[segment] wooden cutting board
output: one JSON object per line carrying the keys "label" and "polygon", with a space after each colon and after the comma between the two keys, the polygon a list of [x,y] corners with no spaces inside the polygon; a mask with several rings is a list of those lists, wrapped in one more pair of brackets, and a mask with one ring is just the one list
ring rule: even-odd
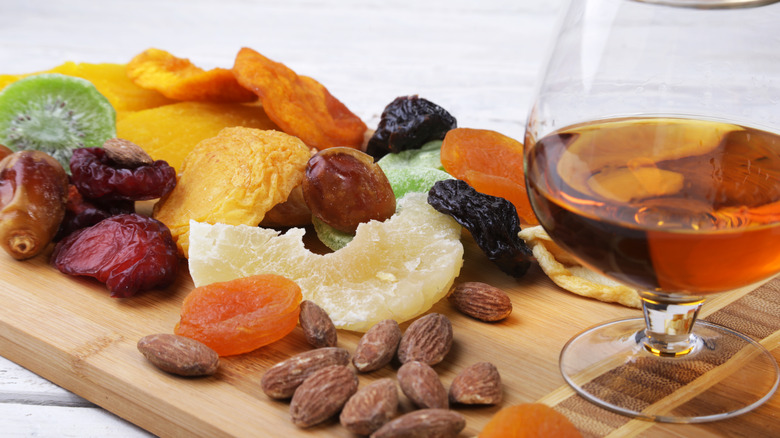
{"label": "wooden cutting board", "polygon": [[[111,299],[103,285],[89,279],[65,276],[48,264],[48,253],[28,261],[18,262],[0,253],[0,354],[15,362],[159,436],[215,437],[224,436],[353,436],[335,420],[307,429],[299,429],[289,421],[288,402],[272,401],[261,391],[260,380],[266,368],[292,355],[309,349],[299,328],[279,342],[242,356],[223,358],[219,372],[212,377],[191,379],[176,377],[157,370],[136,349],[137,340],[150,333],[171,332],[178,319],[180,303],[193,286],[184,261],[176,283],[165,290],[148,291],[130,299]],[[492,265],[465,232],[463,239],[466,250],[464,267],[457,281],[483,281],[505,289],[513,301],[514,311],[510,317],[499,323],[483,323],[459,314],[443,299],[432,310],[449,315],[454,325],[454,346],[444,362],[435,367],[446,388],[460,370],[480,360],[494,362],[504,380],[504,402],[499,406],[453,407],[467,418],[467,426],[461,436],[476,436],[492,415],[503,406],[517,403],[543,401],[566,413],[586,436],[770,436],[780,430],[780,401],[777,396],[756,411],[728,421],[698,425],[666,425],[635,421],[606,412],[581,400],[565,384],[558,371],[558,354],[567,340],[581,330],[599,322],[622,317],[640,316],[640,311],[576,296],[557,288],[536,266],[522,279],[509,278]],[[725,319],[740,323],[753,305],[767,311],[760,338],[780,358],[780,295],[776,281],[757,290],[717,296],[705,305],[703,317],[736,314]],[[378,371],[359,375],[361,387],[376,379],[394,376],[399,364],[393,364]],[[361,334],[341,331],[338,344],[352,352]],[[402,397],[402,409],[410,409],[409,402]]]}

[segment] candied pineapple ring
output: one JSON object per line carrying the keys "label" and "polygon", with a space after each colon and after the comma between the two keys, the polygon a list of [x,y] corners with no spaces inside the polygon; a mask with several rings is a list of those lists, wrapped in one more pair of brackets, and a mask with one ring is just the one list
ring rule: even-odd
{"label": "candied pineapple ring", "polygon": [[550,279],[561,288],[582,296],[597,299],[601,301],[618,303],[628,307],[641,308],[641,300],[636,290],[622,285],[583,266],[568,253],[556,245],[541,226],[534,226],[522,230],[518,234],[531,248],[541,268]]}
{"label": "candied pineapple ring", "polygon": [[217,68],[206,70],[196,66],[187,59],[177,57],[166,51],[154,48],[150,48],[134,57],[127,65],[127,76],[135,83],[143,88],[155,90],[171,99],[187,101],[238,102],[250,102],[256,100],[254,93],[240,86],[229,69]]}
{"label": "candied pineapple ring", "polygon": [[222,129],[218,135],[200,142],[184,160],[174,189],[154,206],[153,217],[166,224],[171,232],[182,256],[187,257],[189,228],[191,218],[201,222],[256,226],[264,219],[266,213],[279,203],[285,202],[295,187],[301,184],[306,164],[311,154],[309,148],[299,139],[277,131],[238,127]]}
{"label": "candied pineapple ring", "polygon": [[450,217],[434,210],[427,202],[425,193],[409,193],[399,201],[397,213],[384,222],[372,221],[360,224],[352,241],[340,250],[323,255],[314,253],[305,248],[303,241],[304,229],[294,227],[281,236],[277,230],[254,227],[190,222],[189,269],[196,286],[264,273],[282,275],[296,282],[301,288],[304,299],[313,301],[325,310],[338,328],[357,331],[365,331],[382,319],[394,319],[400,323],[411,319],[427,311],[448,292],[462,265],[464,249],[460,240],[461,227]]}

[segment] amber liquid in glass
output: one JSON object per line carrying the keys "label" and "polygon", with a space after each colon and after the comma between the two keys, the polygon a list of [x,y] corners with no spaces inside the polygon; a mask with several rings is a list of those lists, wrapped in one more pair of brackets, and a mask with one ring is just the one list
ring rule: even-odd
{"label": "amber liquid in glass", "polygon": [[780,138],[777,134],[723,122],[667,117],[603,119],[564,128],[540,139],[526,138],[526,172],[529,195],[541,223],[558,244],[582,260],[584,264],[617,280],[641,290],[698,295],[727,291],[769,278],[780,271]]}

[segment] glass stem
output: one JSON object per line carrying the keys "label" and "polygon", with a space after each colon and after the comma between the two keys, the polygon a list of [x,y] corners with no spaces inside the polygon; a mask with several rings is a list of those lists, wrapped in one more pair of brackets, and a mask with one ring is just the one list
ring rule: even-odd
{"label": "glass stem", "polygon": [[692,330],[700,309],[704,301],[703,297],[683,295],[672,297],[667,296],[661,297],[651,292],[641,292],[646,328],[641,341],[649,352],[658,356],[674,357],[684,355],[692,351],[698,341]]}

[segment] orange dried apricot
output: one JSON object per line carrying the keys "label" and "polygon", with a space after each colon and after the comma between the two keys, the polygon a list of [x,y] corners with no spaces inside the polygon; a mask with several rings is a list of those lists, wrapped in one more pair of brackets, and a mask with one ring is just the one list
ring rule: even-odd
{"label": "orange dried apricot", "polygon": [[535,225],[539,224],[531,208],[526,192],[523,165],[523,144],[516,140],[492,130],[464,128],[456,128],[447,132],[441,147],[441,161],[445,171],[457,178],[465,181],[479,192],[508,199],[517,210],[520,221],[525,224]]}
{"label": "orange dried apricot", "polygon": [[195,288],[187,295],[182,304],[180,319],[173,333],[200,341],[214,350],[221,356],[235,355],[249,352],[281,339],[291,332],[297,326],[302,298],[301,289],[295,282],[283,276],[272,274],[263,274],[221,282],[213,283]]}
{"label": "orange dried apricot", "polygon": [[250,48],[242,48],[236,56],[233,72],[240,85],[253,91],[258,95],[267,114],[284,132],[298,137],[311,147],[322,149],[339,146],[358,148],[362,146],[367,127],[359,117],[354,114],[322,85],[310,77],[300,76],[283,64],[271,60]]}
{"label": "orange dried apricot", "polygon": [[567,417],[550,407],[541,403],[525,403],[505,407],[498,411],[488,422],[478,436],[478,438],[546,438],[550,437],[563,438],[582,438],[581,434],[573,424],[569,421]]}
{"label": "orange dried apricot", "polygon": [[214,68],[210,70],[205,70],[195,65],[188,59],[177,57],[166,51],[154,48],[150,48],[134,57],[127,65],[126,75],[135,83],[141,87],[158,91],[168,98],[185,101],[240,102],[250,102],[257,99],[253,92],[239,85],[230,69]]}

